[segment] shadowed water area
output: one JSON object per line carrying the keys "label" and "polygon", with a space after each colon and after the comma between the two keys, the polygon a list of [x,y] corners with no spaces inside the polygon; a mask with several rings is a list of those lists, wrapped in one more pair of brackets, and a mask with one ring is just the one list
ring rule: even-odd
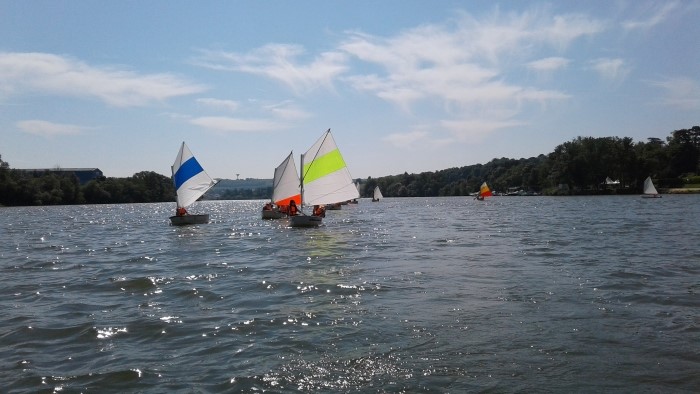
{"label": "shadowed water area", "polygon": [[211,213],[211,224],[185,227],[168,226],[175,204],[150,204],[1,208],[0,237],[0,388],[9,393],[34,392],[407,392],[696,392],[700,384],[700,195],[668,195],[661,199],[642,199],[637,196],[579,197],[493,197],[482,203],[467,197],[366,200],[328,213],[323,226],[315,229],[288,228],[284,220],[264,221],[259,218],[263,201],[216,201],[196,203],[189,211]]}

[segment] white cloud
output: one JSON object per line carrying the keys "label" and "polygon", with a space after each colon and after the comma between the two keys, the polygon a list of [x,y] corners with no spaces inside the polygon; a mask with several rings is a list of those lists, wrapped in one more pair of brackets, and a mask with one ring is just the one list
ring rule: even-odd
{"label": "white cloud", "polygon": [[195,64],[216,70],[242,72],[258,75],[282,82],[298,94],[303,94],[318,88],[332,89],[334,79],[348,69],[345,63],[345,55],[335,52],[328,52],[320,54],[304,65],[298,60],[306,53],[300,45],[269,44],[247,53],[204,51],[202,56],[194,60]]}
{"label": "white cloud", "polygon": [[266,132],[284,129],[288,127],[283,124],[263,119],[242,119],[226,117],[220,117],[210,116],[208,117],[199,117],[191,119],[189,123],[205,128],[222,132],[232,132],[236,133],[243,132]]}
{"label": "white cloud", "polygon": [[26,133],[47,137],[52,137],[73,135],[77,135],[82,133],[93,128],[69,124],[63,124],[40,120],[26,120],[17,122],[16,125],[20,130]]}
{"label": "white cloud", "polygon": [[470,120],[462,119],[458,120],[446,120],[442,121],[442,126],[449,130],[459,141],[477,141],[494,132],[501,129],[519,126],[523,124],[522,122],[499,119],[468,119]]}
{"label": "white cloud", "polygon": [[281,103],[273,104],[265,106],[265,110],[270,112],[273,115],[278,118],[286,120],[301,120],[309,118],[312,116],[311,114],[290,102],[283,102]]}
{"label": "white cloud", "polygon": [[555,71],[567,67],[571,60],[561,57],[549,57],[547,58],[541,59],[529,62],[525,65],[529,68],[536,71],[546,72]]}
{"label": "white cloud", "polygon": [[383,140],[397,147],[402,148],[409,148],[413,146],[422,141],[426,141],[429,134],[424,131],[411,131],[413,132],[401,133],[394,133],[387,136],[383,138]]}
{"label": "white cloud", "polygon": [[46,53],[0,53],[0,94],[6,95],[33,92],[50,95],[96,98],[110,105],[121,107],[145,105],[155,101],[161,101],[174,97],[192,94],[204,91],[204,87],[184,80],[169,74],[154,74],[142,75],[126,70],[108,67],[95,67],[74,59]]}
{"label": "white cloud", "polygon": [[236,101],[230,100],[226,100],[211,98],[198,98],[196,102],[206,106],[216,108],[221,108],[233,112],[237,111],[241,104]]}
{"label": "white cloud", "polygon": [[615,58],[600,58],[591,61],[590,63],[592,68],[602,76],[603,78],[611,80],[621,80],[625,78],[629,71],[623,59]]}
{"label": "white cloud", "polygon": [[663,90],[664,94],[661,100],[662,104],[684,110],[695,111],[700,111],[700,81],[685,77],[668,78],[663,80],[650,82],[650,84]]}
{"label": "white cloud", "polygon": [[675,1],[671,2],[650,2],[648,8],[643,8],[642,11],[645,15],[641,15],[637,20],[630,19],[622,23],[623,28],[627,30],[644,29],[650,29],[666,20],[675,9],[679,6],[678,2]]}

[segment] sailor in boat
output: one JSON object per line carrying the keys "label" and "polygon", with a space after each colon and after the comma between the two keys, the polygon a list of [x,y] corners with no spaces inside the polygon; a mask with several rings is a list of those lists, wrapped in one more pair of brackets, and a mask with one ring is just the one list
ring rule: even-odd
{"label": "sailor in boat", "polygon": [[296,204],[294,200],[291,200],[290,203],[289,208],[289,212],[287,213],[291,216],[294,216],[298,214],[298,210]]}
{"label": "sailor in boat", "polygon": [[180,217],[188,214],[185,208],[184,207],[180,207],[176,209],[176,216]]}
{"label": "sailor in boat", "polygon": [[314,205],[312,215],[314,216],[325,217],[325,206],[318,205]]}
{"label": "sailor in boat", "polygon": [[272,204],[270,203],[268,203],[264,205],[263,210],[264,211],[272,211],[273,209]]}

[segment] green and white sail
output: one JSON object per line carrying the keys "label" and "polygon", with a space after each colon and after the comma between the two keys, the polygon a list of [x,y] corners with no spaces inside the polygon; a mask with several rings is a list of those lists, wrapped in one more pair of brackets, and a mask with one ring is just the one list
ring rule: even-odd
{"label": "green and white sail", "polygon": [[359,198],[359,193],[345,162],[335,142],[329,128],[308,151],[301,156],[302,201],[304,205],[316,205],[331,204]]}

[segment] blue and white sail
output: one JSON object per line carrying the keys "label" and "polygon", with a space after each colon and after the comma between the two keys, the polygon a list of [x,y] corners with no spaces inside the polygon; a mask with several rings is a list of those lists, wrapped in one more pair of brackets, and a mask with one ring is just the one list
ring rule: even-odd
{"label": "blue and white sail", "polygon": [[198,199],[217,183],[217,182],[206,173],[184,142],[183,142],[172,168],[173,180],[177,194],[177,208],[186,208]]}

